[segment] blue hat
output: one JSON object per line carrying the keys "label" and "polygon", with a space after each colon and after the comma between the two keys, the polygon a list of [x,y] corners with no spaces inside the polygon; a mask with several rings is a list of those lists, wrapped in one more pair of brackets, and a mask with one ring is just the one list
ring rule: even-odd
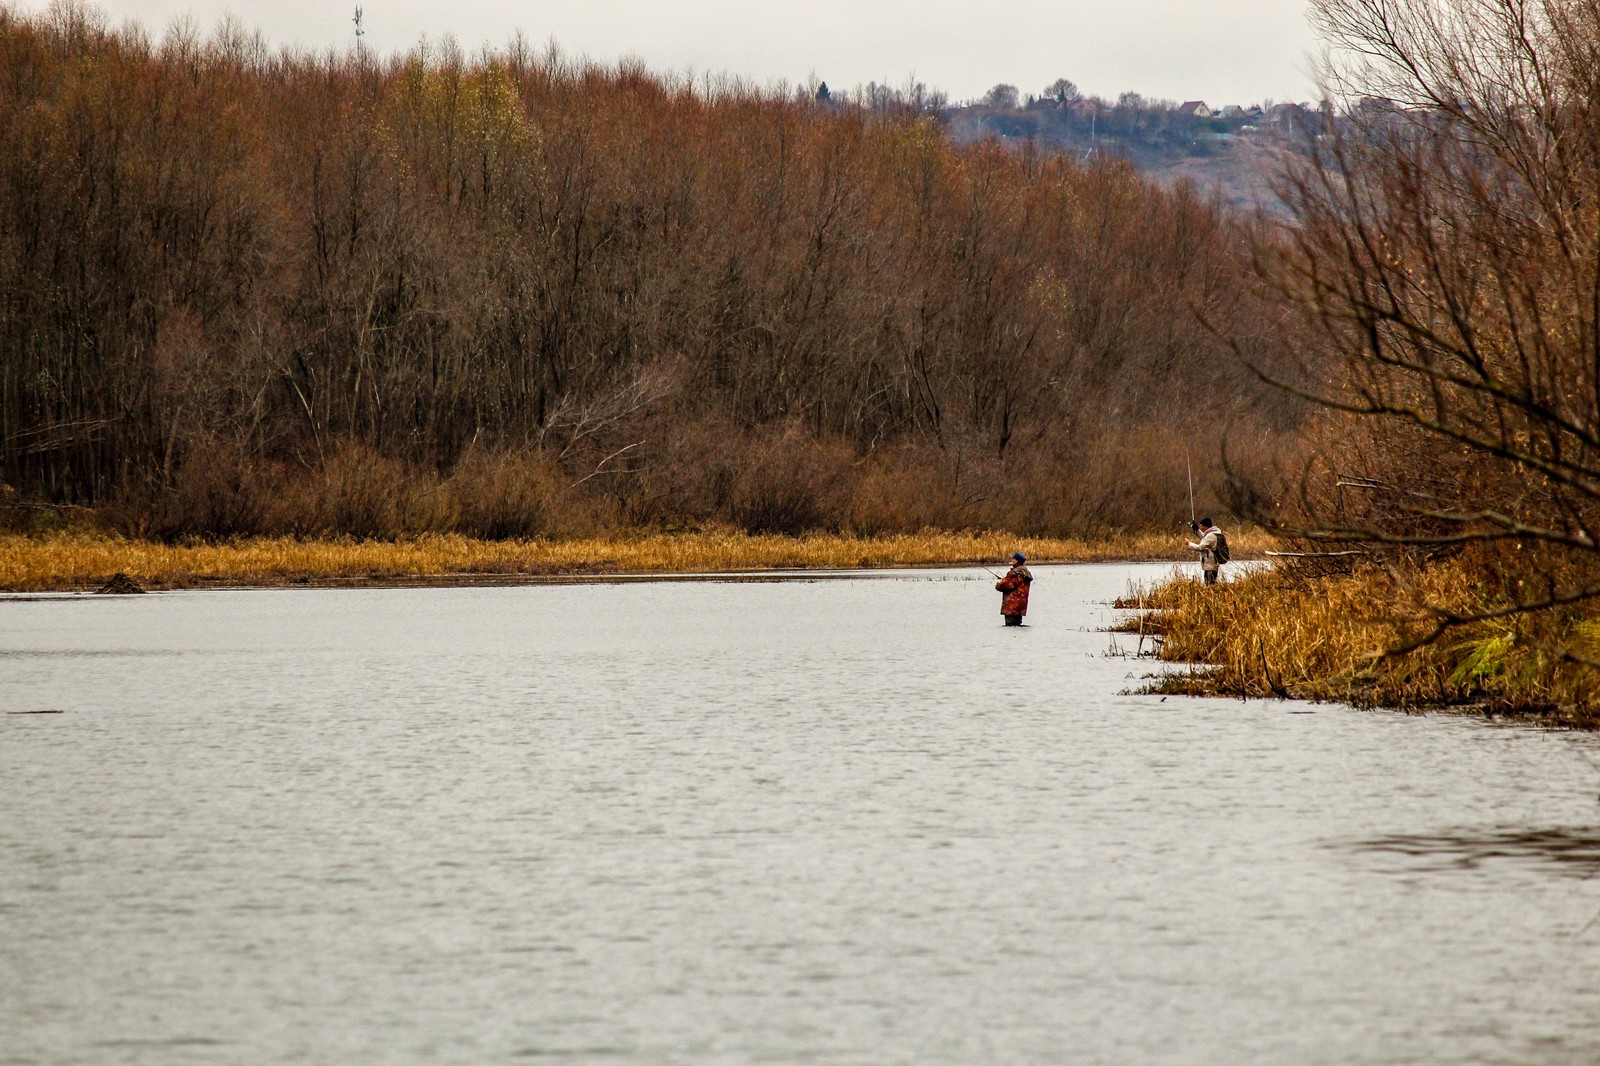
{"label": "blue hat", "polygon": [[1026,563],[1026,557],[1019,551],[1014,553],[1011,557],[1020,563]]}

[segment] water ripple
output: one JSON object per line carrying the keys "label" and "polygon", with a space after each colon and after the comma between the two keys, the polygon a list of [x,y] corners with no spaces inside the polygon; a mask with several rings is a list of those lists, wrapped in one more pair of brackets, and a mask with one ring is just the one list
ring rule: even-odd
{"label": "water ripple", "polygon": [[1489,863],[1503,861],[1537,869],[1547,869],[1565,876],[1588,878],[1600,872],[1600,827],[1563,827],[1539,829],[1519,828],[1484,829],[1466,828],[1427,834],[1393,834],[1350,842],[1345,846],[1356,852],[1403,858],[1415,869],[1443,871],[1451,870],[1474,871]]}

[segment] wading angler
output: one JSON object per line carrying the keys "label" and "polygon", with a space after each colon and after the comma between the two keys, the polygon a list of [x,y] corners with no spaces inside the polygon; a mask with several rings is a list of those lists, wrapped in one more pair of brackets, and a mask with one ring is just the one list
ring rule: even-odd
{"label": "wading angler", "polygon": [[1001,610],[1006,626],[1021,626],[1028,607],[1029,590],[1034,577],[1025,565],[1025,557],[1019,550],[1011,558],[1013,564],[1004,577],[997,582],[996,589],[1003,594]]}

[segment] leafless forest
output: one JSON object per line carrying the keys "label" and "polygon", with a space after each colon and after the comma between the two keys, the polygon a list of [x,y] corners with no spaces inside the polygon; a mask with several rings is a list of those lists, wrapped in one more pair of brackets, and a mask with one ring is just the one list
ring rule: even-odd
{"label": "leafless forest", "polygon": [[934,117],[710,79],[673,81],[630,66],[600,68],[522,44],[470,56],[448,43],[395,58],[277,52],[241,29],[152,38],[109,26],[93,9],[64,4],[37,18],[0,10],[0,490],[15,500],[85,507],[123,531],[164,538],[277,532],[384,536],[450,530],[491,537],[727,522],[755,531],[999,528],[1043,534],[1157,527],[1188,517],[1187,462],[1204,507],[1224,450],[1239,470],[1278,458],[1298,432],[1298,407],[1245,372],[1235,356],[1271,338],[1235,222],[1190,190],[1162,191],[1121,163],[1082,164],[994,143],[955,147]]}

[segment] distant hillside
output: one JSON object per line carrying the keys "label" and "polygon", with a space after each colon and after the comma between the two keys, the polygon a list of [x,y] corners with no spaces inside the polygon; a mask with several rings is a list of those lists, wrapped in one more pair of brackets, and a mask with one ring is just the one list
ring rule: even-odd
{"label": "distant hillside", "polygon": [[1181,157],[1173,160],[1140,163],[1143,170],[1165,184],[1187,179],[1204,194],[1217,193],[1222,202],[1237,210],[1248,211],[1261,207],[1273,213],[1283,211],[1283,205],[1273,188],[1273,181],[1290,151],[1281,145],[1240,138],[1211,155]]}
{"label": "distant hillside", "polygon": [[961,144],[993,138],[1009,143],[1030,142],[1042,149],[1083,159],[1109,155],[1123,158],[1164,183],[1189,180],[1204,194],[1217,194],[1223,203],[1240,210],[1282,210],[1271,185],[1285,158],[1301,150],[1307,132],[1316,130],[1324,119],[1318,112],[1298,104],[1242,107],[1232,106],[1215,113],[1202,102],[1145,101],[1133,94],[1124,94],[1115,105],[1098,99],[1035,100],[1009,107],[1004,100],[949,107],[943,114],[952,139]]}

